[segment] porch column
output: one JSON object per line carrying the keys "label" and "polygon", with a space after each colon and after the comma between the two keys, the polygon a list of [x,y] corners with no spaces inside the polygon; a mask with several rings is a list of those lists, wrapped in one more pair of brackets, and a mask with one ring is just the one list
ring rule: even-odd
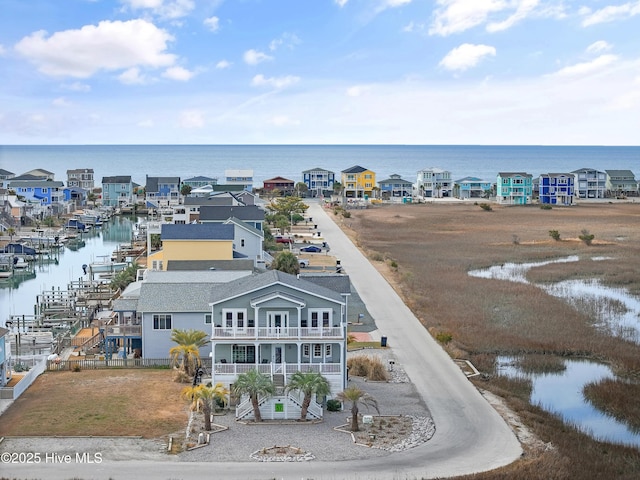
{"label": "porch column", "polygon": [[298,340],[301,336],[301,322],[302,306],[299,305],[295,308],[297,308],[298,315],[297,324],[297,334]]}
{"label": "porch column", "polygon": [[259,337],[259,313],[260,307],[255,305],[254,310],[254,318],[255,338],[258,339]]}

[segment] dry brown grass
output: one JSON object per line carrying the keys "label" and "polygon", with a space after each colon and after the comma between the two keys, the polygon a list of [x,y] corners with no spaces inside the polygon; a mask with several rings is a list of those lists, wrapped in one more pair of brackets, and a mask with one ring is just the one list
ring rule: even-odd
{"label": "dry brown grass", "polygon": [[168,370],[146,370],[84,370],[80,372],[51,372],[41,375],[2,415],[0,426],[0,436],[129,436],[134,435],[149,438],[157,438],[184,429],[188,418],[185,412],[185,404],[180,398],[180,392],[184,385],[172,382],[172,372]]}
{"label": "dry brown grass", "polygon": [[[535,282],[554,282],[570,278],[596,278],[607,285],[624,287],[636,293],[640,290],[640,204],[597,204],[547,210],[536,207],[493,207],[493,211],[485,211],[471,203],[383,206],[355,212],[348,221],[338,221],[396,289],[423,324],[432,332],[449,332],[453,339],[446,347],[452,356],[470,358],[481,371],[492,374],[496,355],[528,354],[587,357],[609,362],[621,373],[632,378],[640,377],[640,346],[609,336],[593,327],[595,319],[586,311],[578,311],[561,299],[550,296],[534,285],[469,277],[467,271],[508,262],[523,263],[579,255],[580,261],[568,264],[553,264],[531,270],[527,278]],[[499,471],[473,476],[482,479],[515,478],[637,478],[640,474],[640,452],[636,449],[599,443],[565,425],[561,421],[528,403],[528,386],[491,375],[481,386],[502,396],[543,441],[554,445],[555,449],[533,455]],[[577,238],[585,228],[596,237],[590,247]],[[549,236],[549,230],[559,230],[562,240],[557,242]],[[593,261],[594,257],[611,257],[604,261]],[[397,268],[391,268],[389,258],[397,262]]]}

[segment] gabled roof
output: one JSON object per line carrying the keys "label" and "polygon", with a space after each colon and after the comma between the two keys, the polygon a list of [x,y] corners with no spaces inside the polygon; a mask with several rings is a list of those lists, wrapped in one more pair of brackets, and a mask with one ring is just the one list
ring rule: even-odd
{"label": "gabled roof", "polygon": [[317,171],[329,173],[333,173],[335,172],[319,167],[318,167],[302,171],[303,174],[312,172]]}
{"label": "gabled roof", "polygon": [[235,217],[232,217],[223,222],[223,224],[233,224],[260,238],[264,238],[264,232],[250,225]]}
{"label": "gabled roof", "polygon": [[196,176],[191,178],[183,180],[183,183],[194,182],[201,182],[205,181],[206,182],[213,181],[217,181],[217,179],[204,176]]}
{"label": "gabled roof", "polygon": [[604,173],[604,172],[598,170],[593,168],[584,167],[573,171],[571,173],[589,172]]}
{"label": "gabled roof", "polygon": [[413,184],[411,181],[405,180],[399,177],[400,176],[395,177],[393,176],[389,178],[378,182],[380,184],[392,183],[399,184],[397,183],[403,184],[407,184],[411,185]]}
{"label": "gabled roof", "polygon": [[218,185],[213,185],[213,191],[216,192],[240,192],[244,190],[244,185],[238,184],[216,184]]}
{"label": "gabled roof", "polygon": [[273,285],[279,285],[327,299],[344,305],[344,300],[340,294],[330,289],[296,276],[275,270],[271,270],[266,272],[257,274],[234,281],[230,282],[215,289],[212,296],[212,304],[214,305],[233,298],[259,291]]}
{"label": "gabled roof", "polygon": [[623,177],[636,179],[634,173],[630,170],[606,170],[605,172],[611,177]]}
{"label": "gabled roof", "polygon": [[241,206],[226,206],[202,205],[200,209],[200,221],[223,221],[233,217],[237,218],[243,221],[263,221],[265,217],[265,212],[255,205]]}
{"label": "gabled roof", "polygon": [[188,196],[184,198],[184,205],[189,206],[195,206],[197,205],[202,206],[206,205],[219,206],[231,206],[237,202],[244,206],[244,202],[236,196],[230,193],[225,193],[221,194],[215,194],[207,196],[195,197],[197,196]]}
{"label": "gabled roof", "polygon": [[162,224],[161,229],[161,238],[163,241],[168,240],[234,240],[234,226],[217,223],[205,223],[203,224]]}
{"label": "gabled roof", "polygon": [[94,170],[91,168],[83,168],[79,169],[69,169],[67,170],[67,174],[74,173],[94,173]]}
{"label": "gabled roof", "polygon": [[294,182],[293,180],[287,179],[283,177],[279,176],[266,180],[264,180],[263,183],[272,183],[276,182],[281,183],[289,183],[293,184]]}
{"label": "gabled roof", "polygon": [[59,188],[64,186],[64,182],[58,181],[42,180],[41,178],[36,180],[17,180],[14,178],[9,181],[8,188],[15,187],[22,187],[45,188]]}
{"label": "gabled roof", "polygon": [[365,168],[358,165],[357,165],[355,166],[354,166],[342,171],[342,173],[361,173],[368,170],[368,169]]}
{"label": "gabled roof", "polygon": [[342,295],[351,295],[351,283],[348,275],[340,274],[332,274],[322,273],[310,274],[304,273],[306,274],[300,274],[300,278],[313,283],[324,287],[339,293]]}
{"label": "gabled roof", "polygon": [[532,174],[530,174],[522,172],[500,172],[499,171],[498,176],[503,177],[514,177],[519,176],[532,178]]}
{"label": "gabled roof", "polygon": [[34,169],[24,173],[38,176],[42,177],[43,176],[51,176],[55,175],[55,173],[41,168],[36,168],[38,169]]}
{"label": "gabled roof", "polygon": [[125,175],[123,176],[107,176],[102,178],[102,184],[127,184],[131,183],[132,177],[130,176]]}
{"label": "gabled roof", "polygon": [[9,171],[2,168],[0,168],[0,175],[5,176],[10,176],[15,175],[14,173]]}
{"label": "gabled roof", "polygon": [[455,180],[454,183],[464,183],[468,182],[479,183],[492,183],[488,180],[484,180],[476,177],[467,176],[458,180]]}
{"label": "gabled roof", "polygon": [[164,184],[175,184],[177,187],[180,183],[180,177],[155,177],[147,176],[146,181],[146,189],[147,193],[152,192],[159,192],[159,185]]}
{"label": "gabled roof", "polygon": [[41,176],[34,175],[30,174],[23,174],[18,176],[14,176],[11,180],[18,181],[41,181],[43,177]]}

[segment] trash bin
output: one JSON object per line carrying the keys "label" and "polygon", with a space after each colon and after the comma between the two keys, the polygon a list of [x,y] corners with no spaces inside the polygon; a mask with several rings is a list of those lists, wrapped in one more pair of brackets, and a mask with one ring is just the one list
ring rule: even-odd
{"label": "trash bin", "polygon": [[387,345],[387,338],[386,336],[382,336],[381,339],[381,347],[386,347]]}

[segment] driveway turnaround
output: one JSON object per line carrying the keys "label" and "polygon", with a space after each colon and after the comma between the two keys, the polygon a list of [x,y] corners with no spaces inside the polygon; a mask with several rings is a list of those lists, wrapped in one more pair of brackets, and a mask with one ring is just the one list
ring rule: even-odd
{"label": "driveway turnaround", "polygon": [[436,426],[436,433],[429,441],[417,447],[383,457],[349,461],[327,462],[315,461],[295,463],[279,462],[260,463],[242,462],[183,462],[171,460],[154,462],[141,460],[87,462],[82,456],[70,455],[70,460],[58,457],[45,461],[45,452],[39,452],[41,460],[37,463],[1,463],[0,468],[3,476],[14,478],[33,478],[126,479],[196,479],[200,478],[237,479],[413,479],[448,477],[495,469],[515,461],[523,452],[514,434],[497,412],[491,407],[421,324],[386,281],[318,204],[311,201],[308,215],[312,217],[322,235],[331,244],[331,253],[337,257],[376,322],[380,335],[384,336],[429,409]]}

